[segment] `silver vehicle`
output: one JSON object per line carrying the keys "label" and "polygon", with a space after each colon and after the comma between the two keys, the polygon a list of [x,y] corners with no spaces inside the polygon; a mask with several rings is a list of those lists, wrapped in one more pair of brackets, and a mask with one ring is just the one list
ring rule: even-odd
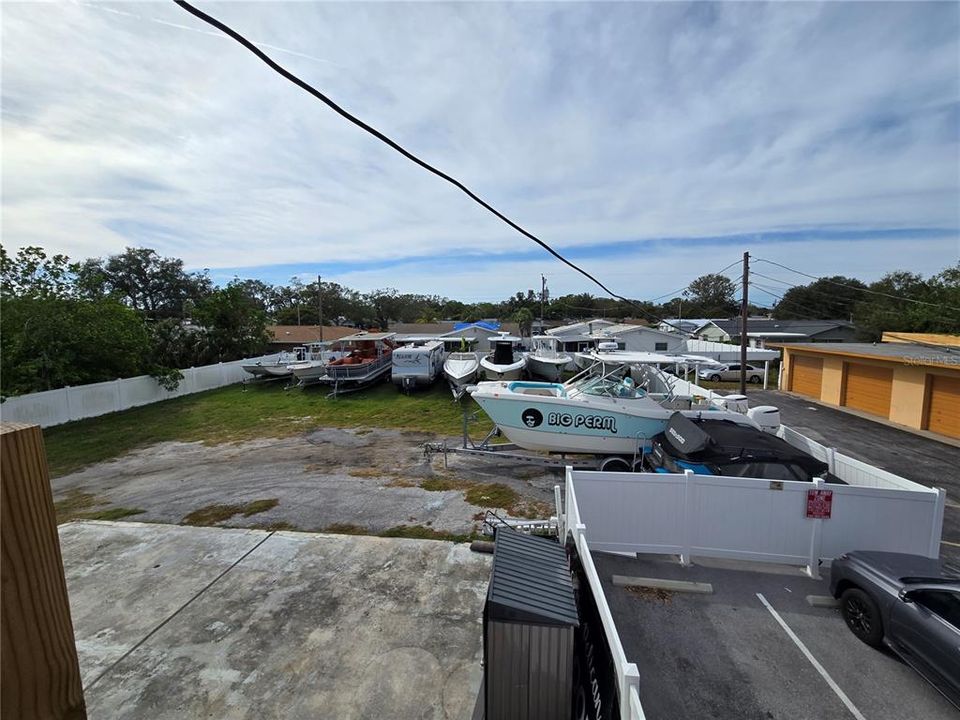
{"label": "silver vehicle", "polygon": [[843,555],[833,561],[831,569],[830,591],[841,603],[841,612],[848,627],[864,643],[877,647],[885,644],[960,709],[960,577],[945,572],[938,560],[921,556],[889,552],[857,551]]}
{"label": "silver vehicle", "polygon": [[[739,363],[720,365],[703,368],[697,374],[699,379],[716,382],[725,381],[738,381],[740,377],[740,370],[741,366]],[[751,383],[758,383],[762,382],[763,374],[763,369],[750,365],[745,365],[747,372],[747,381]]]}

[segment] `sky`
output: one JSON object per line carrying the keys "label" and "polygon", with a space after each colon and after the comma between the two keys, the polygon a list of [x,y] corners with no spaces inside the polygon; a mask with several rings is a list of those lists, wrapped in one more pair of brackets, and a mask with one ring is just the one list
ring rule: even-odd
{"label": "sky", "polygon": [[[899,268],[930,275],[960,260],[960,6],[956,3],[419,3],[197,2],[204,9],[255,41],[274,59],[410,150],[466,183],[479,195],[624,295],[645,300],[675,293],[699,275],[720,270],[749,250],[769,289],[809,280],[759,261],[766,258],[814,275],[840,274],[872,280]],[[293,276],[331,280],[364,291],[385,287],[472,301],[497,300],[547,281],[552,295],[599,290],[441,180],[417,167],[276,74],[243,48],[172,4],[170,3],[0,3],[2,30],[2,243],[9,249],[32,244],[79,259],[148,246],[224,283],[237,276],[284,284]],[[766,305],[774,299],[758,288],[752,296]]]}

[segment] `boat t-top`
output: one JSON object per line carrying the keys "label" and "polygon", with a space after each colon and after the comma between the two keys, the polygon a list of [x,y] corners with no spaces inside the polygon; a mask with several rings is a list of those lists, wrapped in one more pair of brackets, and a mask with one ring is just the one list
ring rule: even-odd
{"label": "boat t-top", "polygon": [[538,451],[608,455],[632,455],[649,448],[651,439],[664,431],[671,416],[678,411],[689,417],[708,416],[712,419],[759,427],[755,421],[743,413],[732,411],[704,396],[682,396],[674,393],[669,379],[653,365],[640,365],[637,371],[643,383],[633,380],[628,363],[591,368],[565,383],[518,381],[482,382],[472,388],[471,395],[507,438],[521,448]]}
{"label": "boat t-top", "polygon": [[572,363],[573,359],[571,355],[560,350],[560,338],[548,335],[538,335],[532,337],[532,351],[526,355],[527,369],[530,374],[555,382],[560,380],[564,369]]}
{"label": "boat t-top", "polygon": [[491,338],[492,351],[480,359],[480,366],[483,370],[487,379],[491,381],[504,380],[514,380],[519,379],[526,364],[526,358],[517,349],[517,345],[521,342],[520,338],[512,336],[505,332],[500,332],[496,338]]}

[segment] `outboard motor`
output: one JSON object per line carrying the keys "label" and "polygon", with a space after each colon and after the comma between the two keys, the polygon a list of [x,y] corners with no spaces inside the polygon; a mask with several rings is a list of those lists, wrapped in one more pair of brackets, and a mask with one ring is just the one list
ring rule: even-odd
{"label": "outboard motor", "polygon": [[765,432],[775,434],[781,425],[779,409],[773,406],[758,406],[748,410],[746,414],[748,418],[752,419]]}

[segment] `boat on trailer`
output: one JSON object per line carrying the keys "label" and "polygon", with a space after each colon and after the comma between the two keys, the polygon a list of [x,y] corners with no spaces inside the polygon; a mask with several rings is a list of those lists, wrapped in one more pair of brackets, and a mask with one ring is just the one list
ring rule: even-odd
{"label": "boat on trailer", "polygon": [[516,380],[520,378],[526,364],[526,359],[522,353],[517,350],[517,345],[521,342],[520,338],[512,336],[505,332],[500,332],[497,338],[491,338],[492,351],[480,359],[480,367],[483,371],[487,379],[491,381]]}
{"label": "boat on trailer", "polygon": [[560,381],[564,370],[574,360],[571,355],[560,350],[560,338],[548,335],[539,335],[532,338],[532,350],[526,355],[527,369],[530,374],[555,382]]}
{"label": "boat on trailer", "polygon": [[480,368],[478,355],[475,350],[469,349],[475,346],[477,340],[473,338],[460,338],[459,349],[451,351],[447,356],[444,362],[443,369],[444,375],[449,383],[455,396],[459,397],[464,391],[465,387],[476,380]]}
{"label": "boat on trailer", "polygon": [[308,356],[308,348],[304,346],[298,346],[289,351],[282,351],[275,360],[266,362],[259,361],[241,366],[244,371],[254,376],[255,379],[277,379],[290,376],[292,372],[288,369],[291,364],[305,361]]}
{"label": "boat on trailer", "polygon": [[344,352],[330,350],[332,343],[328,342],[319,342],[309,345],[307,357],[300,361],[289,365],[288,368],[301,386],[316,382],[326,374],[326,365],[330,362],[343,356]]}
{"label": "boat on trailer", "polygon": [[411,343],[395,349],[392,354],[392,364],[391,377],[394,384],[407,392],[417,387],[431,386],[443,370],[444,343],[438,340],[431,340],[423,343]]}
{"label": "boat on trailer", "polygon": [[627,364],[612,366],[594,366],[566,383],[519,381],[482,382],[470,389],[471,395],[506,437],[518,447],[529,450],[564,453],[586,453],[600,455],[635,455],[649,449],[652,439],[663,432],[675,411],[694,418],[703,416],[758,428],[759,424],[745,414],[728,409],[704,396],[681,396],[674,393],[670,382],[653,366],[642,370],[643,386],[632,378]]}
{"label": "boat on trailer", "polygon": [[326,366],[326,374],[319,381],[333,386],[332,396],[359,389],[385,377],[392,369],[392,354],[395,347],[393,340],[395,333],[372,333],[362,332],[339,339],[336,345],[343,354],[340,358],[330,361]]}

